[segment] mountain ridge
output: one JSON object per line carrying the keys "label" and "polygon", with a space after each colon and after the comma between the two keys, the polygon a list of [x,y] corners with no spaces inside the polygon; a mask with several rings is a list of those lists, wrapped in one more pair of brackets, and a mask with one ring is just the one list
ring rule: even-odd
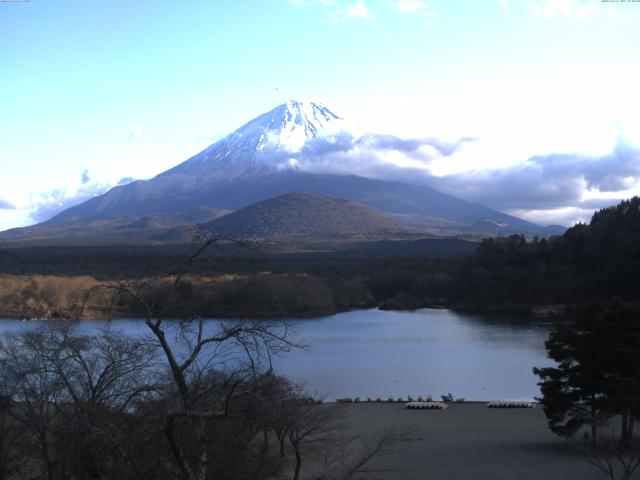
{"label": "mountain ridge", "polygon": [[289,101],[256,118],[194,156],[149,180],[140,180],[120,186],[69,209],[38,225],[0,233],[0,241],[25,241],[34,237],[55,242],[82,234],[89,240],[91,231],[109,238],[117,237],[117,231],[128,232],[127,240],[133,238],[146,241],[158,235],[158,230],[196,223],[206,223],[255,203],[294,191],[300,191],[315,195],[348,199],[371,209],[406,227],[422,230],[426,235],[480,237],[521,233],[531,236],[547,236],[563,233],[563,227],[544,227],[444,193],[430,187],[396,181],[377,180],[360,176],[303,172],[286,156],[300,150],[306,142],[342,128],[344,119],[320,103]]}
{"label": "mountain ridge", "polygon": [[291,100],[280,105],[248,122],[227,136],[180,164],[162,173],[157,177],[164,177],[178,175],[197,175],[218,180],[238,178],[240,176],[262,174],[280,169],[295,168],[295,164],[289,163],[285,155],[275,155],[298,152],[306,141],[339,130],[343,119],[319,102],[312,102]]}

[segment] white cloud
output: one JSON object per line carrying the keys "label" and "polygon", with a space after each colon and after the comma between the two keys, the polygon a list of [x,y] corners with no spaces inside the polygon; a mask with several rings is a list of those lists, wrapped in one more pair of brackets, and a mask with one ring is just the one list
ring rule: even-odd
{"label": "white cloud", "polygon": [[540,225],[561,225],[566,227],[570,227],[579,222],[585,223],[589,223],[595,209],[616,204],[621,200],[614,200],[616,201],[605,202],[599,207],[586,208],[574,207],[568,207],[553,209],[527,210],[519,209],[509,209],[504,212],[509,214]]}
{"label": "white cloud", "polygon": [[332,16],[327,20],[323,21],[323,23],[334,24],[351,20],[362,20],[371,21],[376,17],[366,4],[364,0],[357,0],[347,3],[329,2],[326,0],[321,0],[321,2],[332,10]]}
{"label": "white cloud", "polygon": [[337,0],[287,0],[287,3],[294,6],[299,6],[308,5],[314,3],[319,3],[326,6],[331,6],[335,5],[336,1]]}
{"label": "white cloud", "polygon": [[532,12],[535,16],[550,20],[562,17],[571,17],[585,19],[600,15],[603,10],[599,2],[591,0],[587,1],[581,0],[546,0],[543,2],[531,5]]}
{"label": "white cloud", "polygon": [[442,141],[434,138],[402,138],[392,135],[372,134],[354,135],[345,130],[335,135],[322,136],[306,142],[303,148],[298,152],[284,152],[278,160],[284,168],[294,166],[300,170],[315,173],[331,173],[357,175],[373,178],[389,179],[389,175],[404,179],[420,172],[420,176],[427,176],[430,163],[437,158],[449,157],[459,150],[464,144],[476,140],[469,138],[463,138],[453,142]]}
{"label": "white cloud", "polygon": [[29,203],[23,206],[22,211],[27,212],[28,216],[31,220],[29,223],[46,221],[61,212],[67,209],[84,202],[94,197],[105,193],[115,186],[118,186],[133,182],[134,178],[122,178],[116,182],[106,181],[92,181],[87,170],[84,170],[81,175],[80,182],[73,182],[50,191],[35,193],[30,194]]}
{"label": "white cloud", "polygon": [[600,6],[596,4],[592,3],[579,7],[577,10],[577,16],[580,18],[589,18],[600,14]]}
{"label": "white cloud", "polygon": [[[553,224],[570,225],[578,221],[588,220],[593,211],[640,193],[640,150],[621,135],[613,148],[604,154],[592,155],[576,153],[552,153],[532,156],[521,162],[496,168],[469,168],[462,171],[437,174],[432,167],[439,162],[454,164],[459,162],[467,147],[483,142],[472,138],[463,138],[455,142],[446,142],[432,138],[403,138],[392,135],[368,134],[356,136],[343,132],[335,136],[321,137],[307,142],[301,152],[281,158],[288,168],[293,167],[306,172],[357,175],[376,179],[403,181],[427,185],[460,198],[511,213],[541,224]],[[506,134],[502,143],[510,144],[513,139]]]}
{"label": "white cloud", "polygon": [[359,18],[367,20],[373,20],[374,16],[370,9],[365,4],[364,0],[356,0],[355,3],[347,4],[347,18]]}
{"label": "white cloud", "polygon": [[509,0],[499,0],[499,2],[500,6],[504,9],[507,9],[509,6]]}
{"label": "white cloud", "polygon": [[364,0],[353,0],[349,1],[341,0],[286,0],[286,3],[294,7],[313,6],[321,6],[330,16],[321,21],[323,23],[334,24],[354,19],[369,20],[373,20],[375,16]]}
{"label": "white cloud", "polygon": [[0,209],[0,232],[9,229],[13,228],[26,226],[32,224],[33,222],[29,215],[29,211],[26,209],[16,209],[8,210]]}
{"label": "white cloud", "polygon": [[[430,2],[423,0],[380,0],[376,3],[369,0],[286,0],[287,4],[296,7],[317,5],[316,6],[325,6],[325,11],[329,11],[330,17],[321,23],[333,24],[356,19],[371,21],[377,18],[369,4],[373,3],[378,6],[383,6],[390,10],[419,17],[430,18],[436,15]],[[432,25],[429,21],[425,25]]]}
{"label": "white cloud", "polygon": [[399,0],[395,2],[395,8],[399,11],[409,13],[414,13],[422,11],[429,9],[429,5],[426,1],[420,0]]}
{"label": "white cloud", "polygon": [[393,0],[391,7],[399,12],[427,19],[424,23],[426,27],[430,27],[433,25],[430,19],[436,15],[429,2],[422,0]]}
{"label": "white cloud", "polygon": [[0,210],[13,210],[16,208],[11,202],[4,200],[0,198]]}
{"label": "white cloud", "polygon": [[48,192],[44,192],[32,195],[30,217],[37,222],[45,221],[53,217],[62,211],[88,200],[109,190],[113,186],[106,184],[89,182],[78,186],[67,186]]}
{"label": "white cloud", "polygon": [[144,135],[145,131],[145,127],[138,125],[131,125],[129,129],[128,136],[129,140],[140,138]]}

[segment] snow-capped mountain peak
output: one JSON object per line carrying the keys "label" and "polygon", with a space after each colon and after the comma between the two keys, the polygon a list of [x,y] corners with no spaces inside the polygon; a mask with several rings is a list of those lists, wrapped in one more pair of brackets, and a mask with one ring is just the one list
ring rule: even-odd
{"label": "snow-capped mountain peak", "polygon": [[[319,102],[291,100],[255,120],[263,129],[255,149],[265,153],[277,151],[299,152],[306,141],[324,134],[335,133],[340,127],[343,119]],[[242,133],[246,126],[256,127],[250,123],[238,131]]]}
{"label": "snow-capped mountain peak", "polygon": [[290,100],[283,104],[247,123],[229,135],[188,160],[161,175],[187,174],[202,177],[224,179],[236,178],[244,175],[285,168],[289,164],[287,158],[289,154],[293,156],[301,150],[307,141],[321,136],[335,134],[345,128],[344,120],[318,101],[308,101]]}

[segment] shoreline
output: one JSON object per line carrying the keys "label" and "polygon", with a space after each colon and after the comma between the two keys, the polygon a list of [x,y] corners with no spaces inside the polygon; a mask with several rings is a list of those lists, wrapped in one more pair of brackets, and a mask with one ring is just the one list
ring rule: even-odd
{"label": "shoreline", "polygon": [[[317,319],[349,312],[373,309],[384,311],[410,312],[428,309],[435,310],[449,310],[455,313],[486,315],[494,317],[502,316],[553,321],[561,321],[566,319],[566,311],[572,306],[555,304],[543,305],[492,305],[488,306],[464,305],[442,302],[414,304],[408,305],[390,304],[385,301],[368,305],[356,305],[345,308],[324,308],[311,311],[295,311],[287,310],[266,312],[262,310],[249,309],[245,311],[214,310],[200,315],[201,318],[210,318],[246,320],[272,320]],[[91,310],[87,313],[80,316],[72,315],[67,312],[46,312],[42,317],[32,317],[9,310],[4,311],[0,308],[0,320],[7,320],[46,321],[66,318],[77,320],[115,320],[119,318],[142,319],[147,317],[131,312],[118,312],[117,318],[111,313],[100,310]]]}

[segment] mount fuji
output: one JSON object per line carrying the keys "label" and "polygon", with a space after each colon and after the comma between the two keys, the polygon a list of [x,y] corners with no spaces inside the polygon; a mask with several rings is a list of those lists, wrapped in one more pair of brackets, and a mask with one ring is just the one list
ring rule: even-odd
{"label": "mount fuji", "polygon": [[230,180],[294,168],[297,164],[290,157],[299,153],[307,142],[320,136],[338,133],[344,126],[344,120],[321,104],[313,102],[289,101],[256,118],[221,140],[179,165],[163,173],[160,177],[182,176],[203,176],[210,180]]}
{"label": "mount fuji", "polygon": [[347,199],[379,212],[397,223],[432,236],[482,237],[516,233],[544,236],[563,233],[562,227],[543,227],[474,203],[467,202],[429,187],[398,181],[388,181],[349,174],[315,173],[299,168],[299,160],[305,161],[309,145],[323,138],[331,148],[345,128],[345,120],[320,103],[291,100],[256,118],[189,159],[149,180],[141,180],[114,188],[81,204],[66,210],[41,224],[0,233],[0,243],[83,244],[157,243],[163,232],[194,223],[206,223],[255,203],[294,191],[319,196]]}

